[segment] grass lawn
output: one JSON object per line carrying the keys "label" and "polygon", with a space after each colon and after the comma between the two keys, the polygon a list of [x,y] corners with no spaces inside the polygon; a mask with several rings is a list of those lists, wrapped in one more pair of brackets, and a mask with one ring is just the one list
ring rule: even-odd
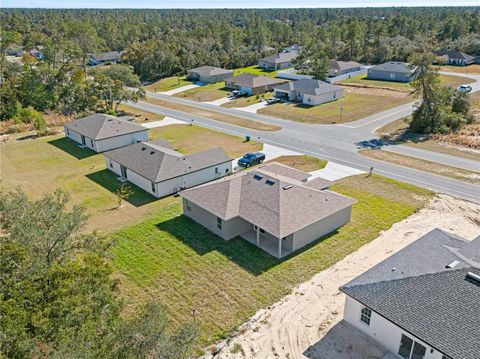
{"label": "grass lawn", "polygon": [[182,98],[186,98],[192,100],[204,102],[214,101],[227,96],[230,92],[225,87],[225,82],[219,82],[217,83],[209,84],[192,89],[181,92],[174,95],[173,96]]}
{"label": "grass lawn", "polygon": [[[0,145],[1,159],[2,187],[6,190],[11,190],[20,185],[32,198],[39,198],[44,192],[52,192],[59,187],[71,193],[72,203],[85,206],[90,216],[87,228],[108,231],[117,230],[122,227],[131,225],[163,208],[166,203],[177,202],[172,198],[158,200],[131,184],[135,193],[120,209],[116,209],[117,199],[114,193],[119,184],[114,174],[106,169],[103,156],[88,149],[82,149],[75,143],[62,135],[45,137],[31,140],[4,143]],[[262,144],[253,142],[243,143],[241,138],[196,126],[172,125],[151,130],[150,135],[154,138],[162,137],[170,141],[184,153],[191,153],[218,146],[223,147],[230,156],[239,156],[248,151],[256,151],[262,149]]]}
{"label": "grass lawn", "polygon": [[440,71],[453,72],[461,74],[480,74],[480,65],[478,64],[471,64],[473,65],[465,66],[442,66]]}
{"label": "grass lawn", "polygon": [[175,103],[150,97],[148,97],[147,102],[187,113],[189,113],[204,117],[223,122],[238,126],[257,130],[262,131],[278,131],[281,127],[262,122],[249,120],[244,118],[233,116],[223,114],[215,111],[211,111],[198,108],[194,107]]}
{"label": "grass lawn", "polygon": [[401,135],[408,129],[410,120],[410,117],[406,117],[401,119],[400,119],[380,127],[380,128],[376,129],[375,134],[379,136],[384,136],[392,138],[396,138],[396,137]]}
{"label": "grass lawn", "polygon": [[[273,116],[277,116],[282,118],[300,122],[316,124],[347,123],[388,109],[397,106],[410,102],[412,99],[406,95],[404,96],[390,96],[386,95],[362,93],[350,90],[351,91],[344,91],[344,97],[339,100],[315,106],[308,106],[300,104],[290,104],[286,103],[274,104],[259,110],[258,113]],[[341,119],[340,118],[341,109],[343,109]]]}
{"label": "grass lawn", "polygon": [[151,122],[158,121],[162,120],[165,116],[146,111],[132,107],[129,106],[124,104],[120,104],[119,109],[123,111],[128,115],[134,116],[135,118],[135,122],[138,123],[146,123]]}
{"label": "grass lawn", "polygon": [[192,310],[195,309],[196,319],[201,328],[200,347],[227,336],[239,325],[261,308],[272,304],[291,291],[293,287],[311,278],[314,274],[327,268],[372,240],[395,223],[409,216],[424,205],[431,192],[374,175],[367,177],[363,175],[343,179],[333,186],[333,190],[352,197],[358,201],[354,206],[351,222],[333,233],[324,237],[301,252],[282,260],[270,256],[250,243],[238,238],[227,242],[215,235],[181,214],[180,200],[176,199],[174,204],[165,202],[163,210],[145,221],[116,233],[117,244],[114,250],[114,262],[126,302],[132,307],[146,300],[153,299],[165,305],[176,323],[192,320]]}
{"label": "grass lawn", "polygon": [[[257,75],[261,75],[270,77],[274,77],[277,75],[278,71],[268,71],[256,65],[240,68],[234,70],[234,76],[237,76],[246,73]],[[286,69],[281,69],[284,70]]]}
{"label": "grass lawn", "polygon": [[439,75],[440,79],[440,83],[445,86],[449,86],[455,88],[463,84],[469,84],[474,82],[474,80],[470,78],[458,76],[446,75],[441,74]]}
{"label": "grass lawn", "polygon": [[191,81],[187,80],[185,76],[174,76],[172,77],[164,78],[148,85],[142,87],[147,91],[154,92],[162,92],[188,85],[190,85],[193,83]]}
{"label": "grass lawn", "polygon": [[163,138],[169,142],[180,152],[186,154],[194,153],[216,147],[221,147],[233,158],[239,157],[248,152],[255,152],[263,149],[263,144],[254,141],[244,142],[243,138],[229,135],[213,130],[208,129],[195,125],[191,126],[187,125],[175,124],[151,129],[148,135],[153,139]]}
{"label": "grass lawn", "polygon": [[256,104],[262,101],[263,98],[265,100],[273,97],[273,92],[269,92],[261,95],[255,95],[246,97],[242,97],[228,102],[221,105],[223,107],[234,108],[245,107]]}
{"label": "grass lawn", "polygon": [[283,156],[275,158],[272,162],[278,162],[296,169],[307,172],[315,171],[323,168],[327,165],[328,161],[324,160],[314,157],[306,155],[293,155],[289,156]]}
{"label": "grass lawn", "polygon": [[480,184],[480,173],[466,170],[442,164],[404,155],[381,150],[363,150],[359,152],[365,156],[383,161],[400,165],[406,167],[424,171],[465,181],[471,183]]}

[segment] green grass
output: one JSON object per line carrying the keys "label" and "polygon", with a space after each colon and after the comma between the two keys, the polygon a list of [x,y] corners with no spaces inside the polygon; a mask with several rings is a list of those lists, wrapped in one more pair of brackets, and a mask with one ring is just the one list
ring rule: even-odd
{"label": "green grass", "polygon": [[234,108],[245,107],[253,105],[258,103],[262,101],[273,97],[273,92],[270,92],[259,95],[252,95],[254,96],[243,97],[233,100],[221,105],[223,107]]}
{"label": "green grass", "polygon": [[229,90],[225,88],[225,84],[222,80],[222,82],[214,83],[205,85],[178,93],[174,95],[175,97],[186,98],[193,100],[204,102],[213,101],[228,96]]}
{"label": "green grass", "polygon": [[[278,71],[268,71],[255,65],[252,66],[240,68],[234,70],[234,76],[237,76],[246,73],[257,75],[261,75],[270,77],[274,77],[277,75]],[[284,70],[286,69],[281,69]]]}
{"label": "green grass", "polygon": [[191,81],[187,80],[185,76],[174,76],[159,80],[151,84],[144,86],[144,89],[151,92],[162,92],[178,88],[184,86],[193,84]]}
{"label": "green grass", "polygon": [[201,328],[199,347],[228,336],[235,328],[261,308],[272,304],[291,291],[293,287],[311,278],[314,274],[327,268],[372,240],[395,223],[407,217],[423,206],[431,192],[373,175],[369,177],[358,176],[339,181],[332,189],[356,199],[350,223],[306,248],[304,251],[283,260],[275,259],[246,241],[239,238],[226,242],[181,214],[180,200],[165,206],[162,211],[150,219],[114,234],[118,244],[114,249],[114,262],[120,278],[122,291],[127,302],[133,306],[152,298],[165,305],[176,324],[192,320],[192,310],[195,309],[197,321]]}

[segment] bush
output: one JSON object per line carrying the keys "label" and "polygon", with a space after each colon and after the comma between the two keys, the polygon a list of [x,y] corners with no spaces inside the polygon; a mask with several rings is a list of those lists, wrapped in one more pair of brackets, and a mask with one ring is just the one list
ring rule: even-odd
{"label": "bush", "polygon": [[15,116],[13,118],[15,123],[24,123],[26,124],[35,123],[38,121],[43,120],[42,114],[31,107],[24,108],[19,105],[17,108]]}

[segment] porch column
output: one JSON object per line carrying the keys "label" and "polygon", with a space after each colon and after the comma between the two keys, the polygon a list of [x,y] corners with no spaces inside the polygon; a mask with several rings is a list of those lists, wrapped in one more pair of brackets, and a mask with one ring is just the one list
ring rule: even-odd
{"label": "porch column", "polygon": [[260,245],[259,232],[259,228],[260,227],[256,226],[256,244],[258,248]]}
{"label": "porch column", "polygon": [[278,238],[278,257],[281,258],[281,254],[282,240],[281,238]]}

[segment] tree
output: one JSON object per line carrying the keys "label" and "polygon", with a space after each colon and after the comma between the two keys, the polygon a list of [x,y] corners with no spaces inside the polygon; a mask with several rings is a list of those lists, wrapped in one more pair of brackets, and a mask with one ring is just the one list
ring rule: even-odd
{"label": "tree", "polygon": [[124,183],[123,183],[117,188],[116,193],[118,203],[118,207],[116,208],[121,208],[123,200],[128,200],[134,193],[132,189],[128,184]]}

